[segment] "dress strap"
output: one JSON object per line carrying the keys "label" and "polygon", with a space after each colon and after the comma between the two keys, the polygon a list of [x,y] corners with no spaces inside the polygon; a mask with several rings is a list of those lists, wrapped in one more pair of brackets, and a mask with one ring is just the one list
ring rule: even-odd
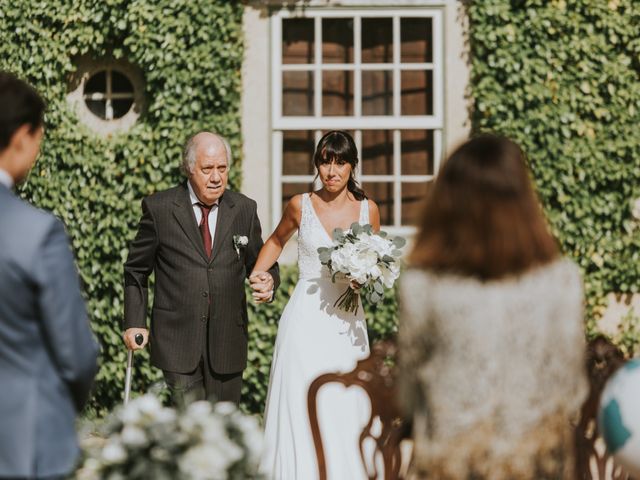
{"label": "dress strap", "polygon": [[368,199],[365,198],[365,199],[360,202],[361,203],[360,214],[359,223],[363,224],[367,224],[370,222],[369,217],[369,210]]}

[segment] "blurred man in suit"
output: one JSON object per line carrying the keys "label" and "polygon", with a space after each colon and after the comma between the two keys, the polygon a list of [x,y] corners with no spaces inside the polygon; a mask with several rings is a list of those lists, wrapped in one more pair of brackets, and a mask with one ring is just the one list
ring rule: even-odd
{"label": "blurred man in suit", "polygon": [[43,135],[43,119],[44,103],[35,90],[11,74],[0,72],[0,212],[0,389],[0,478],[47,479],[62,478],[73,469],[79,451],[74,424],[76,416],[87,400],[96,370],[97,345],[91,332],[72,254],[63,224],[51,214],[37,209],[19,198],[12,191],[14,184],[24,179],[35,162]]}
{"label": "blurred man in suit", "polygon": [[[228,142],[222,137],[212,132],[199,132],[185,144],[182,168],[188,179],[180,185],[145,198],[142,202],[142,215],[136,236],[130,246],[128,258],[124,266],[124,328],[124,341],[129,349],[140,349],[150,342],[152,364],[162,370],[175,404],[204,399],[240,402],[242,375],[247,363],[248,321],[244,284],[252,271],[263,243],[256,202],[241,194],[226,189],[231,161],[231,152]],[[279,281],[277,264],[268,272],[263,272],[250,278],[255,298],[262,301],[271,299]],[[148,277],[155,271],[155,292],[149,339],[147,325]],[[140,346],[134,342],[135,334],[143,334],[144,340]]]}

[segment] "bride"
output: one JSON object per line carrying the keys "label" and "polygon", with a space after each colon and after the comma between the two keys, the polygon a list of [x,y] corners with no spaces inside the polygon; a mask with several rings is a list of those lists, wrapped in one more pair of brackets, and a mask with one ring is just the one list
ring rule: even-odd
{"label": "bride", "polygon": [[[345,372],[353,369],[357,361],[368,355],[369,346],[363,309],[359,308],[357,314],[348,313],[332,306],[347,286],[346,280],[332,282],[327,268],[321,265],[316,249],[332,245],[332,233],[335,228],[348,229],[352,223],[371,224],[376,232],[381,227],[378,206],[366,197],[355,180],[354,173],[358,163],[357,149],[351,135],[342,131],[331,131],[324,135],[317,145],[314,162],[322,186],[321,190],[292,197],[278,226],[260,251],[252,276],[266,272],[277,260],[288,240],[298,229],[298,256],[299,280],[282,315],[277,334],[265,414],[265,449],[261,462],[261,472],[277,480],[311,480],[318,477],[318,469],[307,409],[307,393],[310,383],[320,375],[329,372]],[[362,392],[335,384],[323,387],[318,394],[318,415],[326,459],[328,479],[335,480],[367,478],[358,449],[359,435],[368,419],[370,407]]]}

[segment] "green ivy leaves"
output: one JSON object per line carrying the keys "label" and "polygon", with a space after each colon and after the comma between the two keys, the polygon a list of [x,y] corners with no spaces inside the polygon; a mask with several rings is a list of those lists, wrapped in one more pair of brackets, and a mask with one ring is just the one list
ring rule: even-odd
{"label": "green ivy leaves", "polygon": [[[54,211],[66,224],[76,256],[93,328],[102,345],[101,363],[91,407],[98,414],[104,413],[122,398],[126,353],[121,340],[122,296],[122,266],[140,215],[140,200],[148,194],[174,185],[181,180],[179,169],[182,145],[188,136],[201,129],[215,130],[229,137],[236,157],[240,156],[240,75],[243,53],[242,26],[242,7],[239,3],[220,0],[197,2],[186,0],[84,0],[20,1],[0,0],[0,68],[11,71],[33,84],[47,100],[46,132],[41,155],[27,182],[21,188],[21,194],[40,207]],[[100,138],[82,124],[66,101],[69,75],[75,70],[74,58],[79,55],[124,58],[142,69],[146,86],[147,111],[130,131],[110,138]],[[162,376],[149,366],[147,352],[137,355],[133,391],[142,392]],[[231,173],[231,186],[238,188],[240,180],[239,161],[235,161]]]}
{"label": "green ivy leaves", "polygon": [[630,200],[640,196],[640,137],[637,132],[640,121],[640,41],[637,34],[640,21],[640,3],[632,0],[556,0],[549,2],[526,0],[489,0],[469,3],[471,59],[472,67],[471,94],[474,99],[473,125],[476,131],[490,130],[508,135],[521,144],[527,153],[537,190],[554,232],[560,240],[565,252],[579,263],[585,273],[588,307],[588,334],[596,334],[595,320],[603,313],[606,294],[610,292],[638,293],[640,274],[640,236],[630,213]]}

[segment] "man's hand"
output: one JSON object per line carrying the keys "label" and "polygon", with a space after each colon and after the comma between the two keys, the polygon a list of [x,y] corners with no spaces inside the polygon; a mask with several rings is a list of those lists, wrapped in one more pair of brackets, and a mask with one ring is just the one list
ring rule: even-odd
{"label": "man's hand", "polygon": [[254,271],[249,278],[253,292],[253,298],[256,303],[264,303],[269,301],[272,299],[274,291],[274,280],[269,272]]}
{"label": "man's hand", "polygon": [[[123,335],[123,339],[126,346],[129,350],[138,350],[142,349],[147,345],[148,341],[148,330],[143,328],[130,328],[126,329]],[[143,338],[143,341],[141,345],[138,345],[135,341],[135,336],[138,334],[142,334]]]}

